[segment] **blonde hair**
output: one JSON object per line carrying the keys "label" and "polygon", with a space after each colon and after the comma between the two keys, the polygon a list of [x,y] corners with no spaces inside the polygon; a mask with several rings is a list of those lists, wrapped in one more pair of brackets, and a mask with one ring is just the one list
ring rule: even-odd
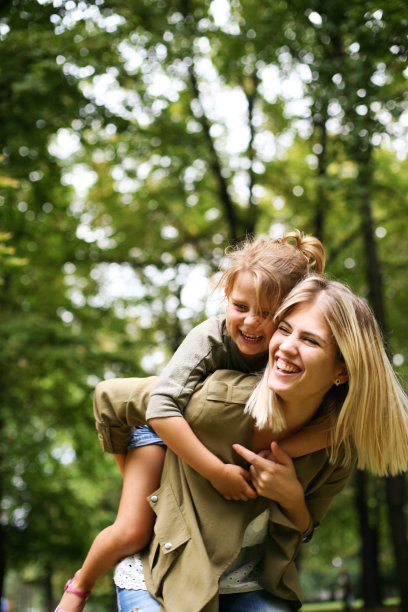
{"label": "blonde hair", "polygon": [[323,245],[317,238],[307,235],[303,237],[299,231],[293,231],[288,233],[280,239],[275,239],[260,237],[253,239],[248,239],[238,245],[227,250],[226,256],[230,263],[229,267],[224,271],[215,287],[224,289],[227,298],[231,294],[237,275],[243,271],[248,271],[253,275],[255,283],[256,298],[259,310],[261,310],[261,298],[266,299],[269,303],[277,306],[285,295],[304,277],[310,272],[323,273],[325,264],[325,253]]}
{"label": "blonde hair", "polygon": [[[316,415],[330,420],[328,438],[331,448],[331,461],[337,460],[341,445],[345,450],[345,463],[351,462],[355,446],[359,469],[367,469],[380,476],[393,475],[407,470],[408,463],[408,400],[386,353],[380,329],[369,307],[364,300],[357,297],[343,284],[316,276],[310,276],[299,283],[285,299],[276,314],[275,319],[279,321],[301,302],[314,303],[321,311],[337,344],[340,360],[345,363],[348,375],[348,382],[337,387],[332,385]],[[282,431],[285,427],[285,419],[274,394],[267,386],[269,363],[265,374],[249,400],[246,410],[256,419],[258,427]]]}

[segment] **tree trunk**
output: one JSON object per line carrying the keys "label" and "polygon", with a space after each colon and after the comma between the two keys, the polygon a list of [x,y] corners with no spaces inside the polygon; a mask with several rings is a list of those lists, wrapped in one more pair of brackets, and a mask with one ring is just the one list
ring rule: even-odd
{"label": "tree trunk", "polygon": [[[5,575],[6,562],[5,539],[5,532],[2,521],[0,521],[0,598],[2,597],[3,591]],[[2,466],[4,466],[4,460],[3,446],[0,446],[0,500],[3,499],[3,477]],[[0,415],[0,439],[3,440],[3,419]]]}
{"label": "tree trunk", "polygon": [[[398,585],[401,601],[401,610],[408,610],[408,544],[404,512],[405,493],[403,476],[386,478],[386,499],[392,540],[396,565]],[[374,230],[368,189],[362,205],[363,230],[365,249],[367,256],[367,276],[369,284],[369,299],[378,322],[381,328],[387,345],[387,331],[383,293],[383,288],[380,263],[378,258],[374,234]]]}
{"label": "tree trunk", "polygon": [[234,242],[241,238],[240,229],[234,205],[229,194],[227,182],[223,174],[221,162],[218,155],[212,138],[210,132],[210,123],[205,113],[204,107],[201,102],[197,78],[193,64],[189,68],[190,83],[192,87],[192,91],[201,108],[202,116],[198,118],[203,128],[204,136],[208,144],[211,162],[211,166],[218,185],[219,198],[224,210],[230,229],[230,239]]}
{"label": "tree trunk", "polygon": [[[195,117],[201,124],[203,129],[204,137],[208,145],[210,162],[214,177],[218,185],[219,198],[227,219],[230,231],[230,240],[235,242],[242,238],[239,226],[239,222],[234,204],[230,196],[226,179],[223,173],[222,164],[218,154],[212,137],[210,131],[210,121],[206,115],[204,107],[201,100],[199,85],[194,63],[192,62],[189,66],[188,71],[192,94],[198,103],[201,111],[201,117]],[[195,33],[192,29],[190,16],[191,12],[190,0],[182,0],[181,7],[188,35],[189,40],[192,41]],[[194,57],[193,49],[191,49],[190,57]]]}
{"label": "tree trunk", "polygon": [[391,534],[396,562],[397,577],[400,593],[400,608],[402,612],[408,610],[408,546],[406,534],[405,517],[403,512],[405,497],[405,475],[401,475],[386,478],[386,495],[389,517],[389,521],[391,528]]}
{"label": "tree trunk", "polygon": [[[362,591],[365,607],[369,609],[381,604],[382,600],[381,585],[378,557],[378,532],[377,525],[373,520],[369,521],[366,492],[366,481],[367,475],[358,469],[356,476],[356,487],[355,502],[360,526],[361,546],[362,586]],[[323,240],[324,232],[324,190],[322,186],[322,180],[326,175],[327,170],[326,149],[327,140],[326,121],[315,121],[315,131],[319,136],[318,141],[321,146],[321,150],[318,157],[318,184],[316,208],[314,223],[314,231],[316,236]],[[368,284],[372,287],[371,278]],[[369,262],[372,259],[369,253]]]}
{"label": "tree trunk", "polygon": [[244,79],[243,90],[247,100],[248,108],[247,119],[250,136],[247,149],[247,155],[250,161],[250,167],[248,171],[249,183],[248,213],[244,223],[244,230],[247,235],[253,235],[255,231],[258,207],[254,194],[255,177],[254,170],[254,162],[255,158],[254,141],[256,133],[253,119],[255,103],[257,97],[258,83],[258,79],[256,73],[256,69],[252,74]]}
{"label": "tree trunk", "polygon": [[3,594],[3,590],[5,573],[5,559],[4,536],[4,530],[2,525],[0,522],[0,598],[1,598]]}
{"label": "tree trunk", "polygon": [[[315,131],[319,130],[320,138],[318,138],[321,149],[318,154],[318,167],[317,172],[318,176],[317,181],[317,197],[314,222],[314,235],[323,242],[324,238],[324,215],[326,208],[326,204],[325,189],[322,185],[322,179],[326,179],[327,173],[327,152],[326,148],[327,142],[327,137],[326,118],[318,123],[315,119]],[[324,113],[326,117],[326,110],[324,109]]]}
{"label": "tree trunk", "polygon": [[49,568],[44,578],[44,591],[46,610],[53,610],[55,606],[53,595],[52,584],[52,572]]}
{"label": "tree trunk", "polygon": [[357,470],[356,479],[356,489],[355,500],[358,513],[362,546],[362,592],[364,603],[364,607],[368,609],[376,607],[382,603],[381,581],[379,573],[378,560],[378,532],[376,524],[370,524],[366,501],[367,499],[367,489],[366,485],[367,475],[362,470]]}

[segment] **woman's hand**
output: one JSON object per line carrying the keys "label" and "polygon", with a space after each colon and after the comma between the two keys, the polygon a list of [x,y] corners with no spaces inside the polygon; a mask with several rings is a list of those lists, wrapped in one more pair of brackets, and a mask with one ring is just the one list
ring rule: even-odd
{"label": "woman's hand", "polygon": [[257,494],[277,502],[284,507],[293,503],[294,498],[298,497],[303,498],[303,490],[297,477],[292,460],[279,446],[276,442],[272,442],[270,451],[261,451],[258,455],[238,444],[233,445],[234,450],[251,464],[250,470],[251,480]]}
{"label": "woman's hand", "polygon": [[310,515],[306,506],[303,488],[297,477],[292,459],[279,446],[277,442],[272,442],[269,450],[257,454],[239,444],[233,444],[233,449],[251,465],[250,469],[251,481],[258,495],[265,497],[278,503],[286,515],[302,532],[306,531],[310,523]]}

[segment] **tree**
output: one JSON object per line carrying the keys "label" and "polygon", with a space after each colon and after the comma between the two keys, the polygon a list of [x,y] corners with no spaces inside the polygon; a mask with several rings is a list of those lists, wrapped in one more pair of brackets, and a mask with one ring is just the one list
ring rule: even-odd
{"label": "tree", "polygon": [[[218,4],[196,0],[87,3],[16,0],[0,5],[2,60],[0,71],[0,124],[3,137],[0,179],[1,264],[3,281],[0,332],[3,342],[2,418],[7,441],[2,471],[9,567],[18,567],[30,560],[44,584],[66,580],[65,566],[54,580],[49,569],[62,549],[71,569],[89,545],[90,534],[112,518],[116,506],[110,493],[120,482],[100,456],[94,436],[90,406],[93,384],[102,377],[140,375],[157,370],[177,346],[185,333],[205,316],[205,293],[201,284],[193,302],[185,291],[196,274],[211,276],[221,262],[225,246],[251,232],[278,234],[296,227],[323,237],[328,253],[328,271],[373,301],[374,287],[379,288],[388,325],[390,350],[400,364],[406,353],[406,278],[402,272],[407,260],[405,228],[407,178],[402,135],[406,110],[406,10],[400,3],[293,1],[257,3],[250,0],[225,2],[226,13],[217,13]],[[383,558],[390,559],[382,501],[376,502],[373,490],[383,493],[379,481],[368,479],[369,507],[378,502],[374,523]],[[403,476],[388,494],[393,524],[403,525],[396,510],[403,496]],[[345,553],[357,567],[354,538],[345,538]],[[55,522],[55,533],[48,535],[43,509],[47,507]],[[331,565],[329,536],[326,546],[317,541],[327,566]],[[313,561],[305,554],[301,571],[315,573]],[[375,271],[370,253],[374,253],[382,277],[367,277]],[[349,502],[338,499],[339,508],[347,514]],[[76,507],[84,508],[81,525],[76,519]],[[75,544],[69,536],[74,524]],[[407,375],[406,359],[400,370]],[[98,483],[106,468],[109,475]]]}

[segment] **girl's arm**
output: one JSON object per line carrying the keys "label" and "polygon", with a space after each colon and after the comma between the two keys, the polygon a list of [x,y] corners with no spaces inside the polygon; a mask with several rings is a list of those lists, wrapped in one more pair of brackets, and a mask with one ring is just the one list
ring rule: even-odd
{"label": "girl's arm", "polygon": [[240,466],[224,463],[200,442],[184,418],[184,411],[199,382],[204,381],[214,371],[223,368],[228,357],[223,341],[223,317],[214,317],[202,323],[190,331],[161,374],[156,385],[152,391],[146,413],[147,420],[166,445],[191,467],[210,482],[214,488],[228,500],[246,500],[257,496],[249,484],[249,473]]}
{"label": "girl's arm", "polygon": [[226,464],[203,445],[195,435],[187,421],[182,417],[150,418],[149,423],[170,449],[202,476],[210,482],[214,488],[228,500],[247,500],[257,496],[250,484],[250,476],[248,471],[238,465]]}
{"label": "girl's arm", "polygon": [[326,448],[329,444],[329,421],[326,417],[325,419],[320,419],[315,423],[310,424],[295,433],[283,438],[279,442],[279,446],[291,457],[299,457]]}

